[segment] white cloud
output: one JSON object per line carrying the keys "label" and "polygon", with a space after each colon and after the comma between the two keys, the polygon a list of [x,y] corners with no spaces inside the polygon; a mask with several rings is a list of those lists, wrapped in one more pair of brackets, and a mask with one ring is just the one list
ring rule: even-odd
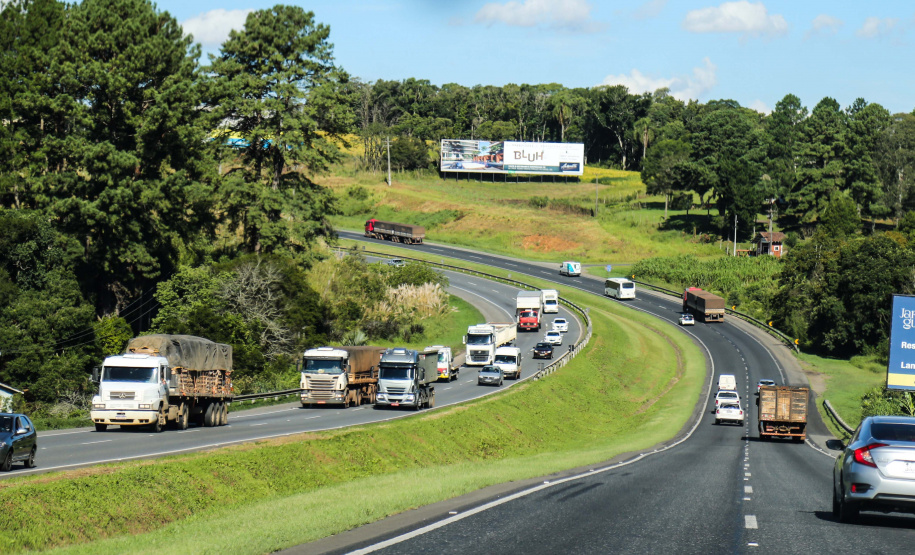
{"label": "white cloud", "polygon": [[588,26],[592,7],[586,0],[523,0],[522,2],[512,1],[503,4],[495,3],[489,3],[483,6],[475,15],[474,22],[490,25],[497,23],[502,23],[509,26],[532,27],[543,25],[559,28],[582,28]]}
{"label": "white cloud", "polygon": [[868,17],[860,28],[856,31],[856,35],[863,38],[874,38],[887,35],[894,29],[899,20],[894,18],[888,18],[882,19],[875,17]]}
{"label": "white cloud", "polygon": [[647,19],[657,17],[666,5],[668,0],[649,0],[643,4],[632,14],[635,19]]}
{"label": "white cloud", "polygon": [[709,59],[705,57],[703,66],[694,68],[691,75],[672,77],[668,78],[648,76],[634,68],[629,75],[609,75],[603,79],[602,85],[625,85],[631,93],[636,94],[654,91],[661,88],[670,88],[670,94],[676,98],[685,101],[692,99],[698,99],[717,84],[717,67]]}
{"label": "white cloud", "polygon": [[780,35],[786,33],[788,28],[787,20],[781,15],[770,15],[763,3],[751,3],[745,0],[734,2],[726,2],[717,7],[710,7],[688,12],[683,22],[683,28],[688,31],[698,33],[737,33],[747,36],[772,35]]}
{"label": "white cloud", "polygon": [[771,113],[771,109],[761,100],[757,99],[750,103],[749,108],[758,112],[762,114],[767,115]]}
{"label": "white cloud", "polygon": [[247,16],[253,9],[228,10],[222,9],[215,9],[208,12],[202,13],[183,22],[182,26],[186,34],[192,34],[195,41],[199,42],[205,46],[217,46],[222,44],[228,37],[230,30],[242,30]]}
{"label": "white cloud", "polygon": [[815,33],[817,34],[822,32],[832,34],[836,33],[840,27],[844,25],[842,20],[826,14],[819,14],[813,21],[810,33]]}

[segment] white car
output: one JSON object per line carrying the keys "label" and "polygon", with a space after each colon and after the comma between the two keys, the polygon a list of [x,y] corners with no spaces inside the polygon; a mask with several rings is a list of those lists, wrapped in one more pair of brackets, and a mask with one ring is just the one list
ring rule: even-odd
{"label": "white car", "polygon": [[721,390],[716,394],[715,401],[715,406],[717,407],[723,404],[740,404],[740,399],[739,395],[735,391],[727,390]]}
{"label": "white car", "polygon": [[735,422],[742,426],[744,422],[744,413],[739,403],[730,402],[724,402],[716,408],[715,415],[715,424],[720,424],[723,422]]}
{"label": "white car", "polygon": [[396,259],[391,259],[386,263],[390,266],[397,267],[404,267],[406,264],[404,260],[395,258]]}
{"label": "white car", "polygon": [[562,345],[563,339],[561,332],[554,330],[546,332],[544,338],[544,342],[548,343],[555,346]]}
{"label": "white car", "polygon": [[770,379],[760,379],[757,384],[757,395],[759,392],[761,387],[764,386],[776,386],[776,382],[774,380]]}
{"label": "white car", "polygon": [[563,333],[568,332],[568,321],[564,318],[555,318],[552,322],[552,329],[555,331],[561,332]]}
{"label": "white car", "polygon": [[694,325],[695,323],[694,317],[689,313],[682,313],[679,317],[679,323],[681,326],[690,325]]}

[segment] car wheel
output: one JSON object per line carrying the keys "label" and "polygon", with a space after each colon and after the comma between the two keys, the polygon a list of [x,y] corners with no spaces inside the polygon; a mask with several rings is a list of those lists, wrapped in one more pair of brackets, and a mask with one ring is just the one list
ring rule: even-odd
{"label": "car wheel", "polygon": [[6,472],[11,470],[12,466],[13,457],[12,452],[12,447],[10,451],[9,451],[5,460],[0,466],[0,471]]}
{"label": "car wheel", "polygon": [[739,426],[741,426],[741,428],[744,424],[744,421],[742,420],[740,421],[739,422]]}
{"label": "car wheel", "polygon": [[36,446],[33,446],[31,450],[28,458],[25,462],[25,468],[35,468],[36,464],[35,463],[35,459],[37,448]]}

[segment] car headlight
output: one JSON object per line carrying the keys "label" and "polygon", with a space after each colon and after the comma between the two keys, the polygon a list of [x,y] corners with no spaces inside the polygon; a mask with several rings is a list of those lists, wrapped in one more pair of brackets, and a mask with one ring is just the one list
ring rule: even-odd
{"label": "car headlight", "polygon": [[3,448],[7,446],[7,445],[4,441],[0,441],[0,448]]}
{"label": "car headlight", "polygon": [[93,406],[94,409],[105,409],[106,407],[104,403],[94,403]]}
{"label": "car headlight", "polygon": [[150,409],[150,404],[139,404],[138,407],[140,409]]}

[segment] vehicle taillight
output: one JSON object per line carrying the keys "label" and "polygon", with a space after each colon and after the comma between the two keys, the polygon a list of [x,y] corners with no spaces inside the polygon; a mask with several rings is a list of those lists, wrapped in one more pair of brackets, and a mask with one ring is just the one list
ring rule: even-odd
{"label": "vehicle taillight", "polygon": [[739,410],[739,415],[742,415],[743,413],[742,409],[740,412]]}
{"label": "vehicle taillight", "polygon": [[876,465],[870,452],[873,449],[885,446],[888,444],[877,443],[873,443],[864,447],[854,450],[854,460],[859,463],[876,468]]}

